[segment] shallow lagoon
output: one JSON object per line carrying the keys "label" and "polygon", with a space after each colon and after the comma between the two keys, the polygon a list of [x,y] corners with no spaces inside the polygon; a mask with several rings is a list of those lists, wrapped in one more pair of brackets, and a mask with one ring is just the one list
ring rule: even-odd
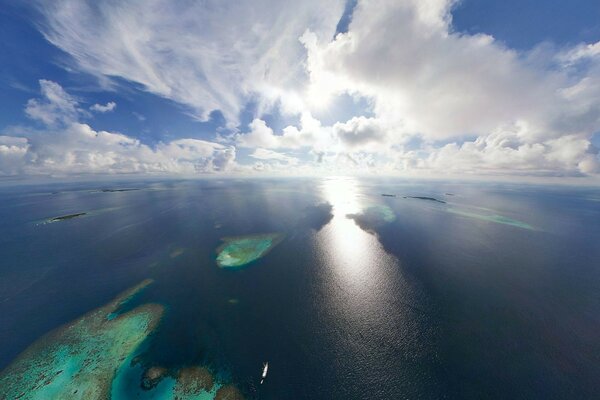
{"label": "shallow lagoon", "polygon": [[[188,397],[215,397],[221,387],[241,391],[246,398],[346,399],[351,398],[593,398],[598,392],[600,341],[599,269],[600,210],[598,190],[500,185],[453,184],[339,178],[318,180],[223,180],[85,184],[4,187],[0,189],[0,250],[4,256],[0,270],[0,343],[0,366],[3,377],[11,376],[20,354],[50,332],[62,332],[68,322],[86,320],[101,308],[105,317],[96,332],[136,314],[135,327],[159,314],[144,307],[153,304],[161,308],[160,321],[149,336],[140,328],[125,352],[112,393],[114,398],[136,394],[143,398],[172,398],[183,390],[177,379],[188,371],[206,371],[191,382],[213,379],[212,388]],[[274,247],[251,246],[233,272],[218,266],[219,250],[228,246],[221,238],[257,238],[272,231],[286,236]],[[119,294],[150,277],[154,283],[114,304]],[[141,387],[148,372],[163,371],[151,390]],[[39,221],[86,211],[85,216],[42,225]],[[269,361],[269,376],[263,385],[259,384],[263,361]],[[402,197],[417,196],[444,199],[447,204]],[[78,334],[75,342],[93,344],[86,336]],[[110,187],[140,189],[128,191],[101,191]],[[79,346],[75,360],[88,354]],[[380,193],[395,193],[398,197],[382,197]],[[477,216],[455,214],[450,208]]]}

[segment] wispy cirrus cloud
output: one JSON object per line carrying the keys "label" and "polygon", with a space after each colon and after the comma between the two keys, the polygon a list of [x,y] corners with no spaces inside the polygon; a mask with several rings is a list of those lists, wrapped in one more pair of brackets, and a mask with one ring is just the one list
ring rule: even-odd
{"label": "wispy cirrus cloud", "polygon": [[225,2],[221,1],[191,2],[177,2],[152,0],[141,3],[131,1],[107,2],[60,0],[53,2],[38,2],[37,6],[44,18],[40,23],[42,32],[50,42],[73,57],[76,68],[104,78],[118,77],[140,84],[146,90],[188,106],[194,115],[206,121],[212,111],[221,111],[231,124],[237,124],[240,111],[249,99],[256,99],[265,106],[285,96],[286,91],[295,89],[304,76],[303,63],[304,51],[298,39],[307,28],[322,38],[332,37],[338,20],[343,10],[344,0],[289,2],[269,0]]}

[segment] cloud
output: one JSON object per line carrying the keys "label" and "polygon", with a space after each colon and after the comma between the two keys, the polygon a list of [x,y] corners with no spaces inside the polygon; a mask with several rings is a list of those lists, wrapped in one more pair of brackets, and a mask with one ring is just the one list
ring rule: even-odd
{"label": "cloud", "polygon": [[581,79],[565,70],[553,70],[533,63],[484,34],[468,35],[453,32],[451,24],[451,1],[429,0],[422,1],[410,0],[400,2],[381,0],[369,2],[358,2],[348,33],[338,35],[334,41],[321,42],[309,32],[302,39],[309,53],[308,65],[313,86],[320,92],[346,92],[361,95],[373,99],[375,116],[389,125],[402,126],[406,132],[418,133],[434,139],[443,139],[490,132],[502,125],[522,120],[529,124],[531,136],[569,134],[593,131],[597,127],[597,119],[584,126],[578,125],[580,113],[587,105],[587,97],[577,96],[566,98],[564,91],[580,83]]}
{"label": "cloud", "polygon": [[132,112],[132,114],[138,121],[143,122],[147,119],[146,118],[144,115],[137,112]]}
{"label": "cloud", "polygon": [[467,141],[462,144],[450,143],[438,148],[417,151],[409,151],[397,157],[396,168],[407,171],[430,171],[438,174],[501,175],[562,176],[581,176],[600,172],[600,163],[597,156],[598,152],[588,141],[575,135],[565,136],[536,143],[525,143],[519,135],[518,126],[510,130],[504,130],[496,132],[485,137],[480,137],[473,141]]}
{"label": "cloud", "polygon": [[107,105],[102,105],[97,103],[91,106],[90,110],[101,113],[105,113],[113,111],[116,107],[117,105],[116,103],[111,101],[106,104]]}
{"label": "cloud", "polygon": [[283,153],[270,150],[262,148],[257,148],[253,153],[249,155],[250,157],[264,161],[278,161],[286,163],[292,165],[297,164],[299,160],[297,158],[289,156]]}
{"label": "cloud", "polygon": [[[476,154],[482,165],[497,165],[497,151],[528,159],[527,165],[504,163],[505,171],[526,169],[536,174],[554,166],[556,174],[569,173],[573,167],[580,172],[590,171],[589,164],[595,150],[591,149],[590,138],[600,127],[600,68],[597,59],[598,44],[580,45],[564,53],[570,62],[556,65],[557,54],[534,50],[529,53],[517,53],[485,34],[469,35],[453,31],[450,11],[455,2],[440,0],[380,0],[358,2],[348,30],[331,41],[323,41],[308,31],[300,38],[308,51],[307,67],[311,81],[309,90],[325,96],[348,94],[369,99],[376,122],[386,131],[378,138],[373,135],[380,130],[359,130],[365,121],[354,120],[334,127],[340,139],[350,146],[379,141],[400,146],[412,137],[419,137],[430,147],[440,142],[453,143],[437,150],[447,155],[476,157],[467,144],[459,145],[466,138],[477,136],[476,143],[490,143],[498,132],[518,125],[514,139],[522,146],[520,152],[493,147]],[[569,160],[550,162],[555,156],[551,141],[566,138],[590,150],[569,152]],[[572,64],[584,59],[589,62],[584,66]],[[543,153],[533,162],[535,150]],[[454,153],[451,148],[464,149]],[[404,152],[400,151],[398,157],[405,157]]]}
{"label": "cloud", "polygon": [[76,68],[110,81],[117,77],[140,84],[145,90],[188,106],[197,118],[207,121],[212,111],[219,110],[232,125],[236,125],[240,111],[249,100],[254,99],[266,107],[295,89],[305,76],[302,61],[304,51],[297,38],[309,27],[318,37],[331,38],[344,7],[344,0],[288,2],[273,0],[245,0],[233,2],[214,0],[199,2],[176,2],[165,0],[109,2],[59,0],[51,2],[38,1],[36,6],[43,18],[40,22],[41,30],[48,41],[72,56]]}
{"label": "cloud", "polygon": [[57,84],[53,82],[40,80],[42,99],[31,99],[27,104],[26,112],[46,124],[42,130],[19,126],[4,130],[5,135],[0,136],[0,175],[40,175],[161,173],[191,175],[206,173],[226,172],[236,168],[235,147],[197,139],[181,139],[168,142],[160,142],[152,147],[142,143],[139,140],[117,132],[97,131],[87,124],[75,120],[79,104]]}
{"label": "cloud", "polygon": [[[221,129],[214,142],[166,142],[150,147],[139,142],[139,148],[154,154],[140,164],[149,169],[152,156],[166,168],[204,171],[239,170],[284,170],[290,173],[322,171],[378,171],[382,173],[458,173],[486,175],[579,176],[598,174],[598,149],[591,144],[592,135],[600,131],[600,43],[584,43],[560,48],[544,43],[528,51],[515,51],[489,35],[457,32],[452,25],[453,0],[384,0],[358,1],[344,33],[333,36],[343,10],[343,1],[282,2],[273,0],[229,2],[173,2],[150,0],[141,8],[134,2],[102,2],[60,0],[36,3],[43,18],[39,26],[47,39],[72,57],[72,66],[116,87],[123,79],[140,85],[142,89],[186,105],[194,116],[205,121],[216,109],[224,115],[229,129]],[[25,112],[60,137],[59,124],[72,129],[85,114],[76,101],[53,82],[43,81],[44,98],[31,100]],[[244,167],[236,162],[236,148],[249,148],[256,163]],[[277,116],[299,118],[299,123],[276,129],[266,123]],[[41,145],[23,133],[14,137],[26,137],[28,155]],[[249,125],[239,127],[239,118],[249,110],[255,110]],[[353,105],[339,105],[349,98],[356,100]],[[293,166],[287,157],[293,149]]]}
{"label": "cloud", "polygon": [[362,145],[366,145],[370,143],[379,143],[384,141],[386,137],[386,134],[375,118],[366,118],[362,116],[360,117],[354,117],[350,120],[344,123],[338,122],[333,126],[333,131],[340,139],[343,142],[350,147],[357,147]]}
{"label": "cloud", "polygon": [[234,140],[239,147],[254,148],[259,147],[271,149],[289,149],[312,148],[318,148],[332,144],[331,129],[322,127],[320,122],[314,118],[308,111],[302,114],[299,127],[293,126],[288,126],[283,129],[281,134],[277,134],[268,126],[264,120],[258,119],[254,119],[248,126],[251,131],[235,135]]}
{"label": "cloud", "polygon": [[27,139],[18,137],[2,136],[0,134],[0,175],[15,175],[22,168],[23,160],[28,150],[29,145]]}
{"label": "cloud", "polygon": [[25,110],[26,115],[32,119],[37,120],[47,125],[52,125],[60,122],[67,123],[76,120],[79,114],[83,112],[78,106],[77,102],[74,98],[64,91],[62,87],[56,83],[51,81],[42,79],[39,82],[43,99],[30,99],[27,103]]}
{"label": "cloud", "polygon": [[600,58],[600,41],[590,44],[582,44],[578,45],[573,48],[561,53],[557,57],[558,59],[568,66],[570,66],[579,62],[587,60],[596,58]]}

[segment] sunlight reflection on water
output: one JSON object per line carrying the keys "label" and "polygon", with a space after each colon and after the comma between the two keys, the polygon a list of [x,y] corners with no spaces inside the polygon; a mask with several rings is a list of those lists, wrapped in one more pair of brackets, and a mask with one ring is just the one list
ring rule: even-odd
{"label": "sunlight reflection on water", "polygon": [[359,187],[358,181],[354,178],[338,177],[325,179],[322,185],[323,198],[333,206],[333,220],[318,233],[317,238],[323,263],[329,267],[330,279],[328,283],[338,288],[330,291],[337,310],[354,318],[358,317],[357,311],[366,312],[373,312],[381,309],[381,302],[385,300],[384,285],[385,276],[390,272],[386,265],[397,265],[397,260],[386,253],[375,236],[364,231],[351,219],[347,218],[348,214],[360,213],[366,205]]}

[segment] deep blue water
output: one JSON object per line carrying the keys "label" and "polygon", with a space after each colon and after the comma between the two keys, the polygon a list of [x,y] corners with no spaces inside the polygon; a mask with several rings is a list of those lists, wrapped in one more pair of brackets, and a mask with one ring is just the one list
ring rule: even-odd
{"label": "deep blue water", "polygon": [[[124,290],[149,277],[156,281],[132,303],[160,302],[168,309],[157,331],[148,342],[141,357],[145,366],[158,365],[174,370],[184,365],[205,364],[222,378],[235,382],[249,398],[274,399],[520,399],[600,398],[600,189],[461,183],[427,183],[378,179],[331,178],[327,179],[171,181],[3,186],[0,190],[0,369],[8,365],[20,352],[45,333],[106,303]],[[222,237],[271,232],[285,233],[285,240],[265,256],[242,270],[230,271],[218,268],[214,259]],[[393,222],[369,217],[368,208],[393,211]],[[43,224],[47,218],[86,211],[85,217]],[[270,368],[265,385],[258,385],[263,362],[269,360]],[[123,192],[100,192],[101,188],[139,188]],[[435,197],[444,203],[404,196]],[[506,223],[494,222],[497,215]]]}

